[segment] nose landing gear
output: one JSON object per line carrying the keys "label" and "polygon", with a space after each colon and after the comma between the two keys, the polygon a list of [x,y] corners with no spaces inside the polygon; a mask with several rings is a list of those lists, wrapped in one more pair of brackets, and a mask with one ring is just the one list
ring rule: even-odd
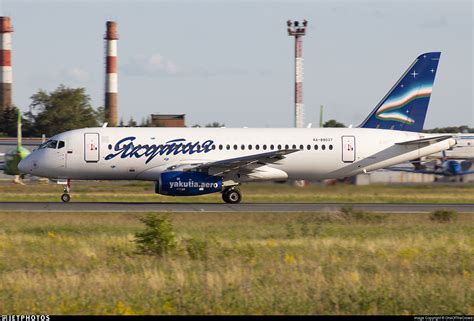
{"label": "nose landing gear", "polygon": [[70,201],[71,198],[69,194],[70,190],[70,179],[67,179],[67,183],[64,186],[64,190],[62,195],[61,196],[61,200],[66,203]]}
{"label": "nose landing gear", "polygon": [[67,193],[65,193],[61,195],[61,198],[62,202],[69,202],[70,200],[70,195]]}
{"label": "nose landing gear", "polygon": [[240,191],[238,187],[234,186],[232,187],[226,188],[222,193],[222,198],[224,201],[225,202],[231,204],[236,204],[241,202],[242,198],[241,192]]}

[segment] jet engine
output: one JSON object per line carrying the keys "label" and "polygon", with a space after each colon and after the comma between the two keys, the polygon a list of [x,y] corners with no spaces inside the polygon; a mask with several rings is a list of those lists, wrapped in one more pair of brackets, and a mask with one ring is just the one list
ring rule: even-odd
{"label": "jet engine", "polygon": [[159,194],[174,196],[188,196],[208,194],[222,191],[222,186],[223,182],[221,177],[208,175],[204,173],[196,172],[170,171],[172,172],[165,172],[161,174],[159,179],[155,185],[155,192]]}

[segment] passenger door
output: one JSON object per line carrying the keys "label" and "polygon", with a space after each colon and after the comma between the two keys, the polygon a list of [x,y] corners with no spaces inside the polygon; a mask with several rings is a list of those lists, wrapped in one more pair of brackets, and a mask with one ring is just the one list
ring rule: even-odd
{"label": "passenger door", "polygon": [[346,163],[351,163],[355,161],[356,154],[355,137],[353,136],[342,136],[342,161]]}
{"label": "passenger door", "polygon": [[97,133],[85,133],[84,136],[84,158],[86,162],[98,162],[100,157],[99,152],[100,151],[99,146],[99,134]]}

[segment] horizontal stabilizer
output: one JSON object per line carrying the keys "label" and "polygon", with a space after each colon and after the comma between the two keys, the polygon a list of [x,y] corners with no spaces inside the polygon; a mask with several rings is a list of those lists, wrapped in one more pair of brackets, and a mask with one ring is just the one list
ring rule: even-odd
{"label": "horizontal stabilizer", "polygon": [[444,136],[440,136],[425,138],[414,140],[396,143],[394,144],[399,145],[409,145],[428,144],[432,144],[440,142],[453,137],[452,135],[442,135]]}
{"label": "horizontal stabilizer", "polygon": [[437,174],[442,175],[442,173],[441,172],[437,172],[433,170],[423,169],[417,169],[405,167],[399,167],[391,166],[393,167],[389,167],[385,168],[385,170],[392,171],[407,172],[411,173],[428,174]]}

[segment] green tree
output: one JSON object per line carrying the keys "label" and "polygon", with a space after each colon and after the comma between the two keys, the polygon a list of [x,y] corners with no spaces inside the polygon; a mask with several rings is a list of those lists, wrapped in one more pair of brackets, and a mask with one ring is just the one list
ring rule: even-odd
{"label": "green tree", "polygon": [[464,125],[460,126],[454,126],[438,128],[431,129],[427,129],[423,130],[423,132],[430,133],[472,133],[474,132],[474,128],[469,128],[468,126]]}
{"label": "green tree", "polygon": [[5,136],[14,137],[17,135],[17,122],[19,109],[17,107],[13,106],[12,107],[3,111],[0,111],[0,131],[1,135]]}
{"label": "green tree", "polygon": [[105,112],[105,107],[101,106],[100,107],[99,106],[95,112],[95,115],[96,119],[99,124],[100,125],[105,124],[103,123],[107,122]]}
{"label": "green tree", "polygon": [[151,127],[151,122],[149,117],[143,117],[141,120],[141,122],[139,126],[140,127]]}
{"label": "green tree", "polygon": [[158,215],[154,213],[150,213],[145,216],[140,218],[140,221],[145,224],[146,228],[143,232],[136,232],[134,241],[136,244],[138,249],[138,253],[150,255],[162,256],[170,252],[176,248],[177,242],[171,219],[166,215]]}
{"label": "green tree", "polygon": [[130,118],[128,122],[127,127],[137,127],[137,122],[133,119],[135,118],[131,117]]}
{"label": "green tree", "polygon": [[222,124],[218,122],[211,122],[213,123],[209,123],[204,126],[207,127],[215,127],[213,128],[217,127],[219,128],[221,127],[225,127],[225,124]]}
{"label": "green tree", "polygon": [[52,136],[58,133],[73,129],[87,127],[93,127],[98,126],[97,111],[93,109],[90,103],[90,97],[85,92],[85,88],[69,88],[61,84],[58,88],[51,92],[47,92],[43,90],[39,91],[31,97],[32,101],[30,105],[31,111],[26,114],[27,118],[31,121],[37,134],[44,134],[47,136]]}
{"label": "green tree", "polygon": [[323,127],[332,127],[330,128],[339,127],[347,127],[344,124],[332,119],[330,120],[329,120],[323,124]]}

